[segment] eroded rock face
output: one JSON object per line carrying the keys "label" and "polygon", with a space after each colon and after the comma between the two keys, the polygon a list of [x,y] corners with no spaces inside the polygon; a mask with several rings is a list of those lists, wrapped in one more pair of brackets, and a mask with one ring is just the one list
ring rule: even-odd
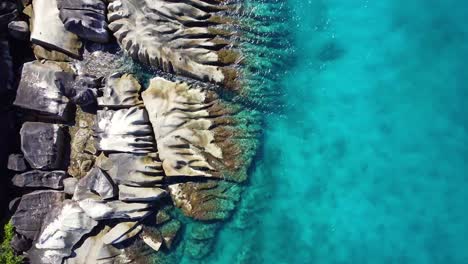
{"label": "eroded rock face", "polygon": [[62,52],[72,57],[77,58],[81,57],[81,43],[76,35],[66,30],[62,22],[59,17],[59,11],[57,5],[57,0],[33,0],[34,13],[32,26],[31,41],[34,43],[56,51]]}
{"label": "eroded rock face", "polygon": [[37,61],[23,64],[21,79],[14,104],[25,109],[37,111],[49,117],[67,121],[69,113],[69,101],[67,97],[63,95],[60,87],[61,83],[69,83],[73,82],[73,75],[63,72],[63,69],[59,65],[52,63],[43,64]]}
{"label": "eroded rock face", "polygon": [[104,245],[105,244],[116,244],[124,242],[124,241],[138,235],[140,231],[141,233],[142,227],[138,222],[123,222],[118,224],[109,231],[103,238]]}
{"label": "eroded rock face", "polygon": [[105,173],[100,169],[96,167],[92,168],[87,175],[79,181],[76,187],[73,199],[77,201],[92,197],[98,196],[103,199],[111,199],[117,197],[117,190],[113,183]]}
{"label": "eroded rock face", "polygon": [[158,147],[159,156],[163,163],[163,168],[167,177],[200,177],[217,178],[240,182],[246,179],[246,170],[256,149],[259,125],[254,123],[255,119],[237,111],[235,106],[224,104],[214,92],[195,87],[191,87],[185,83],[169,81],[158,77],[151,80],[149,88],[141,94],[152,123]]}
{"label": "eroded rock face", "polygon": [[141,153],[146,153],[154,151],[154,139],[152,130],[146,110],[144,108],[132,107],[132,108],[113,111],[114,110],[99,110],[97,113],[97,119],[95,128],[96,142],[97,150],[118,152]]}
{"label": "eroded rock face", "polygon": [[106,79],[106,83],[102,90],[103,96],[98,98],[98,105],[102,107],[111,107],[119,108],[130,107],[143,104],[143,103],[139,97],[139,93],[141,89],[141,87],[138,81],[134,76],[130,74],[118,73],[114,73]]}
{"label": "eroded rock face", "polygon": [[106,15],[105,17],[106,6],[104,2],[100,0],[57,0],[59,12],[59,16],[65,27],[69,31],[79,36],[84,39],[100,43],[106,43],[109,39],[109,35],[106,29],[107,28]]}
{"label": "eroded rock face", "polygon": [[67,176],[66,171],[46,171],[35,170],[29,171],[24,173],[15,175],[12,180],[13,185],[19,187],[40,188],[63,189],[63,181]]}
{"label": "eroded rock face", "polygon": [[53,124],[34,122],[27,122],[23,124],[20,132],[21,136],[21,148],[25,158],[33,169],[60,169],[63,165],[63,152],[64,148],[63,144],[65,134],[63,126]]}
{"label": "eroded rock face", "polygon": [[24,21],[13,21],[8,24],[8,30],[11,36],[12,36],[17,39],[21,40],[25,40],[29,39],[30,34],[29,27],[28,23]]}
{"label": "eroded rock face", "polygon": [[63,258],[70,256],[73,247],[82,237],[90,232],[99,223],[88,216],[76,202],[69,200],[63,202],[62,206],[58,206],[48,213],[44,221],[43,228],[39,237],[34,245],[35,248],[30,252],[30,256],[35,259],[39,260],[43,263],[62,263]]}
{"label": "eroded rock face", "polygon": [[164,177],[164,173],[162,170],[162,164],[158,157],[157,153],[140,154],[122,153],[111,153],[108,158],[105,157],[101,158],[97,165],[107,172],[108,174],[116,184],[123,184],[129,186],[151,187],[162,183]]}
{"label": "eroded rock face", "polygon": [[86,214],[96,220],[113,219],[139,219],[144,217],[151,213],[150,210],[152,205],[148,203],[127,203],[119,201],[103,201],[90,198],[79,201],[80,205],[86,213]]}
{"label": "eroded rock face", "polygon": [[198,0],[186,1],[154,0],[113,0],[108,7],[109,26],[120,44],[132,57],[152,66],[159,67],[166,71],[216,83],[231,87],[235,86],[234,80],[238,74],[231,66],[237,62],[239,55],[235,52],[227,49],[229,43],[228,39],[230,34],[219,27],[232,23],[228,19],[217,15],[229,7],[219,1],[202,1]]}
{"label": "eroded rock face", "polygon": [[31,240],[35,239],[40,231],[46,214],[55,207],[59,207],[65,198],[65,193],[58,191],[49,190],[45,191],[37,191],[24,195],[21,199],[15,213],[12,217],[12,222],[16,229],[16,232]]}
{"label": "eroded rock face", "polygon": [[119,200],[126,202],[149,202],[159,200],[163,197],[167,195],[166,191],[160,188],[154,187],[134,187],[123,185],[119,185]]}

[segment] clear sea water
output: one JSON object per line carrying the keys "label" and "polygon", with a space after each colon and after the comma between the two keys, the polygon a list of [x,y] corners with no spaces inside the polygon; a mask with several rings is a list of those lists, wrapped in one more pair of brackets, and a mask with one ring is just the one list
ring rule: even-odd
{"label": "clear sea water", "polygon": [[286,105],[281,113],[267,115],[263,148],[256,161],[252,172],[250,186],[244,194],[239,210],[221,232],[212,253],[203,263],[403,263],[468,263],[468,86],[468,25],[468,2],[460,0],[283,0],[291,7],[295,27],[291,27],[297,59],[280,81],[284,98],[278,97],[278,105]]}

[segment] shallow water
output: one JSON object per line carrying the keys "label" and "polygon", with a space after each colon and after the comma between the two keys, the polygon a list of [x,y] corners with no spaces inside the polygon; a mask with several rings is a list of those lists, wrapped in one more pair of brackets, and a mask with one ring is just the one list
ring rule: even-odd
{"label": "shallow water", "polygon": [[464,263],[468,263],[468,215],[465,204],[468,199],[468,118],[466,105],[468,73],[465,66],[468,56],[468,29],[466,25],[468,5],[465,1],[401,0],[362,1],[354,0],[289,0],[294,16],[294,47],[298,56],[290,72],[281,79],[283,98],[278,99],[277,105],[286,105],[283,112],[266,116],[264,145],[254,165],[249,189],[244,193],[241,206],[231,221],[223,228],[212,254],[202,263]]}

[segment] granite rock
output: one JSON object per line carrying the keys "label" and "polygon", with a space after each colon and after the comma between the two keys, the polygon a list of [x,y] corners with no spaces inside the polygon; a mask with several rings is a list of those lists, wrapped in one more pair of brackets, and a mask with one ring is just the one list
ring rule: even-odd
{"label": "granite rock", "polygon": [[102,89],[102,96],[98,98],[98,105],[102,107],[122,108],[123,107],[127,108],[130,107],[140,105],[142,104],[139,93],[141,89],[141,86],[138,81],[134,76],[130,74],[118,73],[114,73],[106,79],[106,83]]}
{"label": "granite rock", "polygon": [[64,142],[65,132],[62,126],[54,124],[41,123],[37,122],[25,122],[20,130],[21,138],[21,148],[24,156],[32,168],[37,169],[60,169],[62,166],[64,146],[63,147]]}
{"label": "granite rock", "polygon": [[10,154],[8,158],[8,166],[7,164],[8,169],[13,171],[22,172],[26,171],[28,167],[25,160],[23,155],[21,154]]}
{"label": "granite rock", "polygon": [[77,179],[73,177],[70,177],[63,180],[64,190],[64,191],[66,194],[73,195],[75,192],[76,187],[78,183],[78,179]]}
{"label": "granite rock", "polygon": [[111,153],[108,158],[104,157],[101,158],[97,165],[107,172],[108,174],[116,184],[124,184],[130,186],[150,187],[162,183],[164,176],[161,163],[158,157],[157,153],[140,154],[122,153]]}
{"label": "granite rock", "polygon": [[166,191],[160,188],[154,187],[134,187],[123,185],[119,185],[119,200],[126,202],[149,202],[159,200],[167,195]]}
{"label": "granite rock", "polygon": [[59,10],[57,4],[57,0],[33,0],[32,3],[34,11],[32,22],[31,41],[35,44],[64,53],[74,58],[81,58],[81,42],[76,35],[66,30],[64,25],[59,17]]}
{"label": "granite rock", "polygon": [[10,0],[3,0],[0,4],[0,30],[4,31],[4,27],[9,24],[8,23],[16,18],[18,14],[17,8],[15,2]]}
{"label": "granite rock", "polygon": [[70,106],[68,98],[63,95],[61,87],[63,83],[71,83],[74,77],[73,74],[65,73],[61,67],[54,63],[41,63],[37,61],[25,63],[23,66],[20,84],[19,85],[14,105],[30,110],[37,111],[40,113],[59,120],[67,120],[69,117],[69,108]]}
{"label": "granite rock", "polygon": [[146,110],[143,108],[133,107],[128,109],[112,110],[99,110],[97,113],[97,119],[95,128],[96,146],[97,149],[103,151],[119,152],[140,153],[146,153],[154,151],[155,146],[153,133]]}
{"label": "granite rock", "polygon": [[89,40],[94,42],[105,43],[109,41],[109,34],[106,29],[107,25],[105,12],[106,10],[106,4],[100,0],[58,0],[59,16],[66,29],[84,39]]}
{"label": "granite rock", "polygon": [[142,228],[142,226],[137,222],[123,222],[118,224],[109,231],[103,238],[104,245],[105,244],[116,244],[124,242],[124,241],[136,236],[137,235],[141,232]]}
{"label": "granite rock", "polygon": [[111,199],[117,197],[117,190],[112,181],[101,169],[95,167],[90,170],[86,176],[79,180],[74,193],[73,200],[77,201],[92,197],[98,196],[100,197],[96,199]]}
{"label": "granite rock", "polygon": [[24,173],[15,175],[12,180],[13,185],[19,187],[40,188],[63,189],[63,181],[67,176],[66,171],[48,171],[32,170]]}
{"label": "granite rock", "polygon": [[19,204],[21,200],[21,197],[17,197],[13,199],[9,202],[9,211],[13,213],[15,212],[18,207]]}
{"label": "granite rock", "polygon": [[41,191],[37,191],[23,195],[16,211],[12,217],[12,222],[15,227],[17,233],[23,235],[27,238],[33,240],[37,237],[41,229],[46,214],[55,207],[59,207],[65,198],[65,194],[63,192],[52,190],[45,190]]}
{"label": "granite rock", "polygon": [[80,205],[86,213],[91,217],[96,220],[113,219],[139,219],[144,217],[151,213],[151,204],[147,203],[127,203],[120,201],[104,201],[88,198],[80,201],[79,202]]}

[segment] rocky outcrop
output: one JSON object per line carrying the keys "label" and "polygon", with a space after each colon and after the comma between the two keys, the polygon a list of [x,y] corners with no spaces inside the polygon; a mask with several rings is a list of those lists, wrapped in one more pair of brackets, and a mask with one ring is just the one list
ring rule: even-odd
{"label": "rocky outcrop", "polygon": [[73,246],[80,241],[82,237],[90,232],[99,223],[86,215],[81,207],[76,202],[69,200],[65,200],[61,206],[54,207],[47,215],[44,221],[41,233],[37,240],[35,241],[34,248],[29,252],[30,258],[38,263],[62,263],[63,258],[70,256]]}
{"label": "rocky outcrop", "polygon": [[141,232],[142,228],[142,226],[137,222],[123,222],[118,224],[109,231],[103,238],[104,245],[105,244],[116,244],[124,242],[124,241],[133,237],[137,235]]}
{"label": "rocky outcrop", "polygon": [[65,132],[62,126],[54,124],[41,123],[37,122],[27,122],[23,124],[20,132],[21,136],[21,148],[25,158],[33,169],[60,169],[63,165],[63,157]]}
{"label": "rocky outcrop", "polygon": [[59,12],[59,16],[66,29],[84,39],[100,43],[106,43],[109,39],[109,35],[106,29],[107,28],[106,15],[105,17],[106,6],[104,2],[100,0],[57,0]]}
{"label": "rocky outcrop", "polygon": [[73,199],[77,201],[92,197],[99,199],[111,199],[117,197],[117,190],[113,183],[105,173],[100,169],[96,167],[90,170],[86,176],[79,181],[76,187]]}
{"label": "rocky outcrop", "polygon": [[62,92],[61,87],[64,83],[73,83],[73,74],[65,73],[63,70],[58,64],[52,63],[41,63],[37,61],[25,63],[22,70],[21,80],[18,89],[14,105],[24,108],[24,109],[36,111],[51,118],[62,120],[68,120],[70,107],[69,100]]}
{"label": "rocky outcrop", "polygon": [[26,171],[28,167],[27,168],[26,160],[25,160],[23,155],[21,154],[10,154],[8,158],[8,166],[7,164],[8,169],[14,171],[18,172],[22,172]]}
{"label": "rocky outcrop", "polygon": [[130,186],[150,187],[158,184],[162,184],[164,178],[164,174],[161,163],[158,157],[157,153],[140,154],[122,153],[113,153],[108,155],[110,157],[101,156],[97,165],[102,169],[105,170],[115,183]]}
{"label": "rocky outcrop", "polygon": [[201,177],[225,179],[240,182],[246,179],[246,171],[254,154],[257,143],[256,137],[260,127],[254,123],[255,119],[251,117],[255,112],[247,114],[238,111],[236,106],[223,103],[214,92],[197,87],[191,87],[185,83],[169,81],[158,77],[151,80],[150,86],[142,94],[143,99],[153,127],[158,147],[159,156],[163,163],[163,168],[167,177]]}
{"label": "rocky outcrop", "polygon": [[113,219],[140,219],[146,216],[151,213],[151,209],[152,205],[148,203],[127,203],[119,201],[103,201],[90,198],[79,201],[81,208],[91,217],[96,220]]}
{"label": "rocky outcrop", "polygon": [[24,173],[15,175],[12,180],[13,185],[18,187],[29,188],[44,188],[59,189],[63,189],[63,181],[67,176],[66,171],[47,171],[33,170]]}
{"label": "rocky outcrop", "polygon": [[96,149],[103,151],[139,153],[146,153],[154,151],[154,139],[152,129],[145,108],[133,107],[128,109],[112,110],[99,110],[97,113],[95,130],[96,140]]}
{"label": "rocky outcrop", "polygon": [[141,87],[137,80],[134,76],[130,74],[118,73],[114,73],[106,79],[106,85],[101,89],[103,95],[98,98],[98,105],[102,107],[119,108],[125,108],[140,105],[143,103],[139,97],[139,93],[141,89]]}
{"label": "rocky outcrop", "polygon": [[119,185],[119,200],[126,202],[149,202],[159,200],[163,197],[167,195],[166,191],[160,188],[154,187],[134,187],[123,185]]}
{"label": "rocky outcrop", "polygon": [[22,197],[16,210],[12,218],[12,222],[15,227],[16,232],[33,241],[38,235],[44,222],[44,219],[47,213],[54,208],[59,207],[65,198],[65,193],[58,191],[49,190],[45,191],[38,191],[27,194]]}
{"label": "rocky outcrop", "polygon": [[64,190],[64,191],[66,194],[73,195],[75,192],[76,187],[78,183],[78,181],[77,179],[73,177],[70,177],[63,180]]}
{"label": "rocky outcrop", "polygon": [[235,52],[228,49],[230,33],[220,27],[233,23],[229,19],[219,16],[220,12],[230,8],[225,4],[221,4],[216,1],[181,1],[159,0],[148,1],[142,0],[112,0],[108,7],[109,26],[120,45],[134,58],[142,62],[162,69],[166,71],[220,84],[233,88],[236,86],[237,71],[231,66],[240,60],[239,55]]}
{"label": "rocky outcrop", "polygon": [[24,237],[24,236],[17,234],[16,233],[10,243],[11,246],[15,251],[20,253],[25,252],[30,249],[32,245],[31,241]]}
{"label": "rocky outcrop", "polygon": [[78,58],[81,57],[81,43],[76,35],[66,30],[64,25],[59,17],[59,10],[57,6],[57,0],[33,0],[32,3],[34,11],[32,26],[31,39],[33,43],[44,47],[50,49],[64,53],[74,58]]}

